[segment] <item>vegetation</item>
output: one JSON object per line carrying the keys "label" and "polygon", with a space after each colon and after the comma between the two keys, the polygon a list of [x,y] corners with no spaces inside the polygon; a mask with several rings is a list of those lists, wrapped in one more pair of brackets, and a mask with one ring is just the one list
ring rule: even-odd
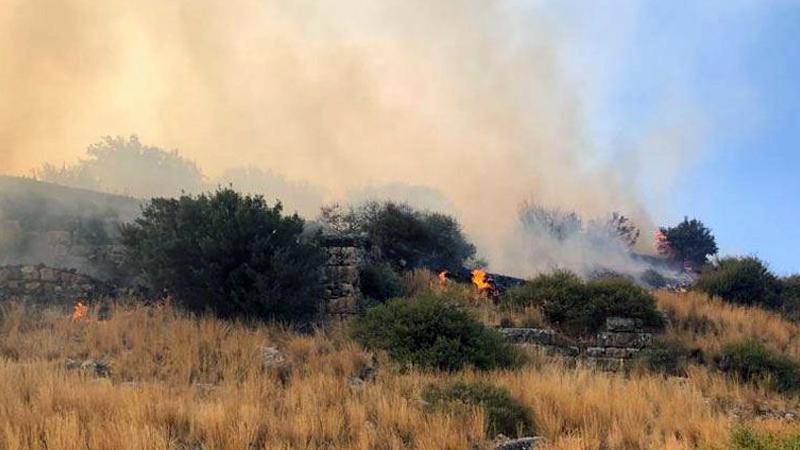
{"label": "vegetation", "polygon": [[773,275],[762,261],[755,257],[725,257],[717,260],[714,265],[704,268],[694,287],[698,290],[736,304],[757,305],[773,308],[780,305],[780,297],[781,285],[777,277]]}
{"label": "vegetation", "polygon": [[718,250],[714,237],[710,229],[697,219],[692,219],[684,218],[684,220],[674,227],[663,227],[659,229],[666,241],[666,246],[661,248],[662,252],[679,262],[689,264],[694,268],[698,268],[707,262],[709,256],[716,254]]}
{"label": "vegetation", "polygon": [[390,202],[369,202],[361,206],[344,211],[337,205],[323,208],[321,221],[333,229],[349,233],[365,234],[380,251],[383,258],[398,270],[425,268],[433,271],[462,269],[467,261],[476,254],[475,246],[467,240],[458,222],[452,217],[444,214],[418,211],[406,204]]}
{"label": "vegetation", "polygon": [[167,151],[157,147],[143,145],[135,135],[127,139],[123,137],[105,137],[99,142],[90,146],[87,150],[89,158],[71,166],[57,167],[46,163],[35,175],[41,180],[66,186],[135,196],[143,198],[177,195],[183,191],[197,192],[203,189],[204,179],[200,170],[195,163],[180,156],[177,151]]}
{"label": "vegetation", "polygon": [[281,203],[269,208],[261,196],[243,196],[229,189],[221,189],[215,193],[196,197],[184,196],[178,199],[154,199],[147,204],[140,218],[122,229],[123,239],[132,265],[147,281],[154,292],[170,294],[191,311],[209,310],[223,317],[248,317],[264,319],[306,320],[317,311],[321,294],[321,266],[324,260],[321,249],[302,236],[304,221],[297,216],[283,216]]}
{"label": "vegetation", "polygon": [[391,266],[385,263],[372,263],[362,266],[359,271],[360,287],[362,295],[367,299],[379,302],[384,302],[389,299],[402,296],[405,292],[402,280],[398,274],[393,270]]}
{"label": "vegetation", "polygon": [[788,357],[769,350],[757,341],[751,340],[727,345],[723,350],[719,363],[720,369],[733,374],[738,377],[741,381],[762,384],[781,392],[790,392],[800,390],[800,364]]}
{"label": "vegetation", "polygon": [[800,448],[800,433],[795,432],[784,435],[777,435],[767,432],[758,432],[746,427],[741,427],[734,430],[731,446],[731,450],[796,450]]}
{"label": "vegetation", "polygon": [[540,275],[519,288],[509,291],[505,300],[517,306],[540,306],[544,315],[549,322],[564,332],[575,335],[583,335],[597,332],[604,324],[608,317],[619,316],[641,319],[646,326],[660,329],[663,325],[662,318],[655,307],[655,299],[646,291],[627,278],[603,278],[585,282],[571,272],[557,271],[550,274]]}
{"label": "vegetation", "polygon": [[800,275],[794,275],[780,279],[781,291],[781,306],[783,314],[795,321],[800,320]]}
{"label": "vegetation", "polygon": [[527,436],[535,433],[534,424],[531,411],[524,405],[512,398],[511,394],[507,389],[482,382],[470,383],[462,381],[458,381],[442,386],[431,385],[423,394],[423,399],[435,408],[459,406],[479,406],[484,412],[486,420],[486,432],[488,437],[492,438],[500,434],[508,436]]}
{"label": "vegetation", "polygon": [[[554,449],[596,448],[665,449],[734,448],[737,425],[749,428],[761,439],[768,432],[778,443],[800,433],[797,423],[759,418],[758,408],[797,410],[797,399],[739,384],[704,367],[689,365],[687,379],[674,383],[644,372],[625,376],[554,364],[527,365],[515,371],[467,372],[453,374],[397,369],[379,357],[377,377],[363,386],[351,386],[348,380],[373,358],[337,329],[304,336],[270,324],[244,325],[207,316],[187,315],[167,307],[112,305],[108,320],[98,322],[98,308],[92,306],[85,321],[73,322],[66,311],[32,311],[24,304],[6,303],[0,312],[0,382],[2,445],[5,449],[162,448],[344,449],[409,448],[455,450],[492,447],[486,432],[488,422],[483,408],[428,408],[421,402],[429,385],[446,386],[456,382],[485,383],[506,389],[512,399],[533,413],[536,434],[545,437]],[[64,368],[65,358],[103,358],[111,368],[107,380]],[[262,346],[277,347],[285,359],[276,367],[264,366],[260,357]],[[701,296],[659,293],[659,297],[680,304],[709,303]],[[760,310],[717,302],[712,304],[724,319],[731,309]],[[752,325],[759,332],[776,327],[757,314]]]}
{"label": "vegetation", "polygon": [[640,351],[636,356],[636,366],[641,369],[676,376],[681,376],[685,375],[688,362],[691,353],[688,347],[681,341],[674,339],[656,339],[651,346]]}
{"label": "vegetation", "polygon": [[659,272],[653,269],[647,269],[642,273],[640,277],[640,281],[650,288],[658,289],[666,287],[668,285],[668,281],[666,277]]}
{"label": "vegetation", "polygon": [[370,309],[354,322],[353,337],[369,349],[386,351],[392,359],[404,364],[409,364],[417,367],[453,371],[469,366],[484,370],[511,367],[519,363],[519,355],[511,345],[507,344],[497,332],[488,328],[456,304],[434,294],[429,294],[407,299],[397,299]]}

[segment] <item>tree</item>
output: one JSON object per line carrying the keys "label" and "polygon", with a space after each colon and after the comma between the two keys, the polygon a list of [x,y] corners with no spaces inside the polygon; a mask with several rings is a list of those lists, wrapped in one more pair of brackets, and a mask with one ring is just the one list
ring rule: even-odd
{"label": "tree", "polygon": [[134,134],[131,138],[105,136],[99,143],[91,145],[87,150],[89,158],[70,166],[57,167],[46,163],[35,175],[44,181],[68,186],[147,198],[159,196],[172,196],[185,192],[198,192],[204,188],[204,177],[195,163],[182,157],[177,151],[167,151],[157,147],[143,145]]}
{"label": "tree", "polygon": [[457,270],[462,269],[466,261],[474,256],[476,252],[475,246],[467,240],[455,218],[444,214],[417,210],[405,203],[383,202],[367,202],[359,207],[344,210],[337,205],[324,208],[320,219],[325,224],[339,232],[365,234],[373,245],[379,248],[383,257],[396,269],[403,270],[418,268],[427,268],[433,270]]}
{"label": "tree", "polygon": [[244,196],[230,189],[220,189],[216,193],[194,197],[185,195],[177,199],[155,198],[147,204],[140,218],[122,228],[123,240],[133,267],[140,273],[155,291],[173,295],[177,301],[191,310],[199,311],[210,310],[223,317],[243,316],[270,319],[300,320],[309,318],[316,311],[321,294],[321,283],[323,256],[321,249],[310,240],[303,237],[304,221],[296,215],[283,216],[281,203],[269,208],[261,196]]}
{"label": "tree", "polygon": [[665,245],[661,251],[672,258],[678,261],[689,264],[695,268],[699,267],[707,262],[709,256],[716,254],[718,250],[715,239],[710,230],[703,223],[696,219],[692,219],[684,218],[683,221],[674,227],[663,227],[659,229],[665,240]]}

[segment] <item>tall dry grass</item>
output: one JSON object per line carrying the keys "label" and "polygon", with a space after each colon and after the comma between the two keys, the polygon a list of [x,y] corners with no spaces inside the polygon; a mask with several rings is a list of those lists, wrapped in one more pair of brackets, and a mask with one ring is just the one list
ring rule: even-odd
{"label": "tall dry grass", "polygon": [[678,293],[666,291],[655,291],[659,308],[667,312],[672,322],[669,332],[676,338],[710,353],[717,352],[727,343],[751,339],[757,340],[776,351],[800,358],[800,326],[784,318],[778,314],[758,307],[734,305],[696,292]]}
{"label": "tall dry grass", "polygon": [[[352,386],[350,378],[373,357],[348,339],[340,327],[303,336],[280,327],[222,321],[207,317],[196,317],[154,307],[114,307],[110,320],[96,321],[96,311],[90,312],[88,321],[74,323],[65,312],[39,311],[15,303],[3,307],[0,329],[0,449],[453,449],[492,448],[484,433],[484,419],[481,410],[457,411],[430,410],[421,400],[424,387],[455,377],[486,380],[506,387],[533,411],[539,434],[549,439],[552,448],[577,449],[724,448],[737,419],[732,412],[741,403],[768,401],[786,407],[792,401],[736,383],[700,367],[692,367],[688,379],[670,379],[644,373],[626,376],[541,362],[516,371],[470,372],[448,375],[400,369],[379,356],[377,379]],[[105,379],[65,369],[65,358],[102,358],[111,363],[111,376]],[[262,366],[261,347],[276,346],[285,354],[285,360],[273,367]],[[794,425],[780,421],[769,421],[770,430],[798,430]],[[758,424],[755,418],[744,418],[747,423]]]}

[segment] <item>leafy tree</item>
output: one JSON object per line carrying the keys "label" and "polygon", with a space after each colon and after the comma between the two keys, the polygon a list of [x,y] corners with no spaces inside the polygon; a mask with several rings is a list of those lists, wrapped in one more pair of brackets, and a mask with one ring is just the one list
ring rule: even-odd
{"label": "leafy tree", "polygon": [[454,271],[463,268],[465,262],[474,256],[476,252],[475,246],[467,240],[455,218],[444,214],[416,210],[407,204],[390,202],[368,202],[361,206],[344,210],[339,205],[323,208],[320,220],[330,227],[340,232],[365,234],[373,245],[377,246],[383,258],[398,270],[426,268],[436,271],[445,269]]}
{"label": "leafy tree", "polygon": [[89,158],[71,166],[56,167],[47,163],[36,173],[37,177],[45,181],[68,186],[147,198],[159,196],[172,196],[183,192],[197,192],[203,189],[205,179],[196,164],[180,156],[177,151],[167,151],[157,147],[143,145],[135,135],[127,139],[123,137],[103,137],[100,142],[92,145],[87,149]]}
{"label": "leafy tree", "polygon": [[210,310],[224,317],[239,316],[286,319],[306,319],[316,311],[321,294],[321,267],[324,258],[320,248],[302,237],[304,222],[298,215],[283,216],[281,203],[269,208],[262,196],[244,196],[230,189],[221,189],[214,193],[195,197],[183,196],[178,199],[157,198],[150,201],[143,210],[142,216],[133,223],[122,228],[122,235],[132,264],[156,291],[171,294],[183,305],[194,311]]}
{"label": "leafy tree", "polygon": [[664,227],[660,228],[660,232],[664,235],[666,242],[666,247],[662,250],[675,260],[690,264],[694,267],[699,267],[707,262],[708,256],[716,254],[718,250],[715,239],[710,230],[703,223],[696,219],[692,219],[684,218],[683,221],[674,227]]}
{"label": "leafy tree", "polygon": [[760,259],[753,257],[727,257],[717,260],[715,264],[705,267],[702,271],[694,287],[698,290],[719,297],[728,302],[747,305],[759,305],[769,307],[777,307],[780,303],[781,284],[777,278]]}

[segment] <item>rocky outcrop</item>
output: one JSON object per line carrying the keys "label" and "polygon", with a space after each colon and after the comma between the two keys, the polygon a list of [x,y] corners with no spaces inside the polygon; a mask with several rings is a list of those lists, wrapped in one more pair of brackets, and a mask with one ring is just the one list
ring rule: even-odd
{"label": "rocky outcrop", "polygon": [[72,303],[79,299],[88,300],[100,298],[111,295],[113,291],[111,287],[88,276],[80,274],[73,270],[63,270],[40,265],[34,266],[22,265],[20,266],[6,266],[0,267],[0,300],[17,299],[32,301]]}

